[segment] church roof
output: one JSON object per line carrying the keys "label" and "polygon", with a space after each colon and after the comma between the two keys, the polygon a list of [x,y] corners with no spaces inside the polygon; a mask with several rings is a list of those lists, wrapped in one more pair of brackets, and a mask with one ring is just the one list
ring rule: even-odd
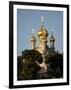
{"label": "church roof", "polygon": [[40,29],[37,34],[39,35],[37,36],[48,36],[48,32],[45,28],[43,24]]}
{"label": "church roof", "polygon": [[41,26],[37,34],[40,38],[40,36],[43,37],[47,37],[48,35],[48,31],[45,29],[44,24],[44,18],[45,17],[41,16]]}
{"label": "church roof", "polygon": [[32,42],[33,40],[36,41],[36,39],[34,35],[31,37]]}
{"label": "church roof", "polygon": [[53,34],[50,38],[50,41],[55,41],[55,37],[54,39]]}

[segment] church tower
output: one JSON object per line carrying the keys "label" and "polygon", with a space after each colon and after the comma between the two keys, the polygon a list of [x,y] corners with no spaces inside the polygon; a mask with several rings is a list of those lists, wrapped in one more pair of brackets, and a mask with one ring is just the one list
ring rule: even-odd
{"label": "church tower", "polygon": [[41,20],[41,27],[37,34],[39,38],[40,43],[39,48],[41,48],[41,50],[44,50],[46,48],[47,42],[48,33],[44,26],[44,17],[42,15]]}
{"label": "church tower", "polygon": [[54,45],[55,39],[53,36],[53,31],[50,38],[50,48],[54,50],[55,49]]}
{"label": "church tower", "polygon": [[35,45],[36,39],[34,35],[34,27],[32,30],[33,36],[31,37],[32,49],[35,49],[37,47]]}

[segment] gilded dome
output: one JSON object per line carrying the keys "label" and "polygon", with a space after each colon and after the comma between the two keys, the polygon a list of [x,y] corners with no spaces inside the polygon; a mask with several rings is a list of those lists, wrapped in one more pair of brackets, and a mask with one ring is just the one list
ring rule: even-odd
{"label": "gilded dome", "polygon": [[42,25],[38,33],[37,34],[40,38],[40,36],[47,37],[48,37],[48,33],[46,29],[45,29],[43,25]]}

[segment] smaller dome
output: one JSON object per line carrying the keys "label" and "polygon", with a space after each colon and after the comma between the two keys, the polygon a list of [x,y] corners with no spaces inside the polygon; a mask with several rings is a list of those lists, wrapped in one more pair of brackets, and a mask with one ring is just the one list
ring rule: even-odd
{"label": "smaller dome", "polygon": [[35,36],[32,36],[31,39],[31,41],[36,41],[36,40]]}
{"label": "smaller dome", "polygon": [[50,38],[50,41],[55,41],[55,37],[54,39],[53,34]]}

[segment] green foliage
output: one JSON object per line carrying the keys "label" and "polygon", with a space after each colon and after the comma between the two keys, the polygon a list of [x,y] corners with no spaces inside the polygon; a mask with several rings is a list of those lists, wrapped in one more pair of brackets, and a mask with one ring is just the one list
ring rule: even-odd
{"label": "green foliage", "polygon": [[63,55],[59,54],[55,54],[54,56],[51,56],[47,59],[49,60],[46,60],[48,64],[48,78],[59,78],[63,77]]}
{"label": "green foliage", "polygon": [[[21,55],[20,60],[18,57],[18,80],[25,80],[34,79],[38,79],[39,75],[38,74],[38,70],[39,72],[40,68],[37,64],[36,62],[37,60],[40,64],[42,62],[42,58],[41,54],[37,51],[33,50],[26,50],[22,53],[22,57]],[[24,62],[22,61],[25,60]]]}
{"label": "green foliage", "polygon": [[[43,59],[42,60],[42,56],[38,51],[32,50],[24,50],[26,51],[22,52],[22,56],[18,57],[18,61],[17,66],[18,66],[17,73],[17,77],[18,75],[17,79],[20,80],[26,80],[39,79],[39,75],[40,76],[38,73],[40,69],[40,67],[36,62],[37,60],[38,63],[42,63]],[[48,79],[57,78],[62,78],[63,76],[63,55],[58,53],[56,53],[56,54],[52,56],[53,55],[48,56],[47,54],[45,57],[45,62],[47,65],[47,77]]]}
{"label": "green foliage", "polygon": [[26,60],[30,59],[31,61],[31,59],[35,61],[39,61],[37,62],[42,63],[42,59],[43,61],[42,56],[38,51],[34,50],[24,50],[26,51],[22,52],[22,58],[26,59]]}

